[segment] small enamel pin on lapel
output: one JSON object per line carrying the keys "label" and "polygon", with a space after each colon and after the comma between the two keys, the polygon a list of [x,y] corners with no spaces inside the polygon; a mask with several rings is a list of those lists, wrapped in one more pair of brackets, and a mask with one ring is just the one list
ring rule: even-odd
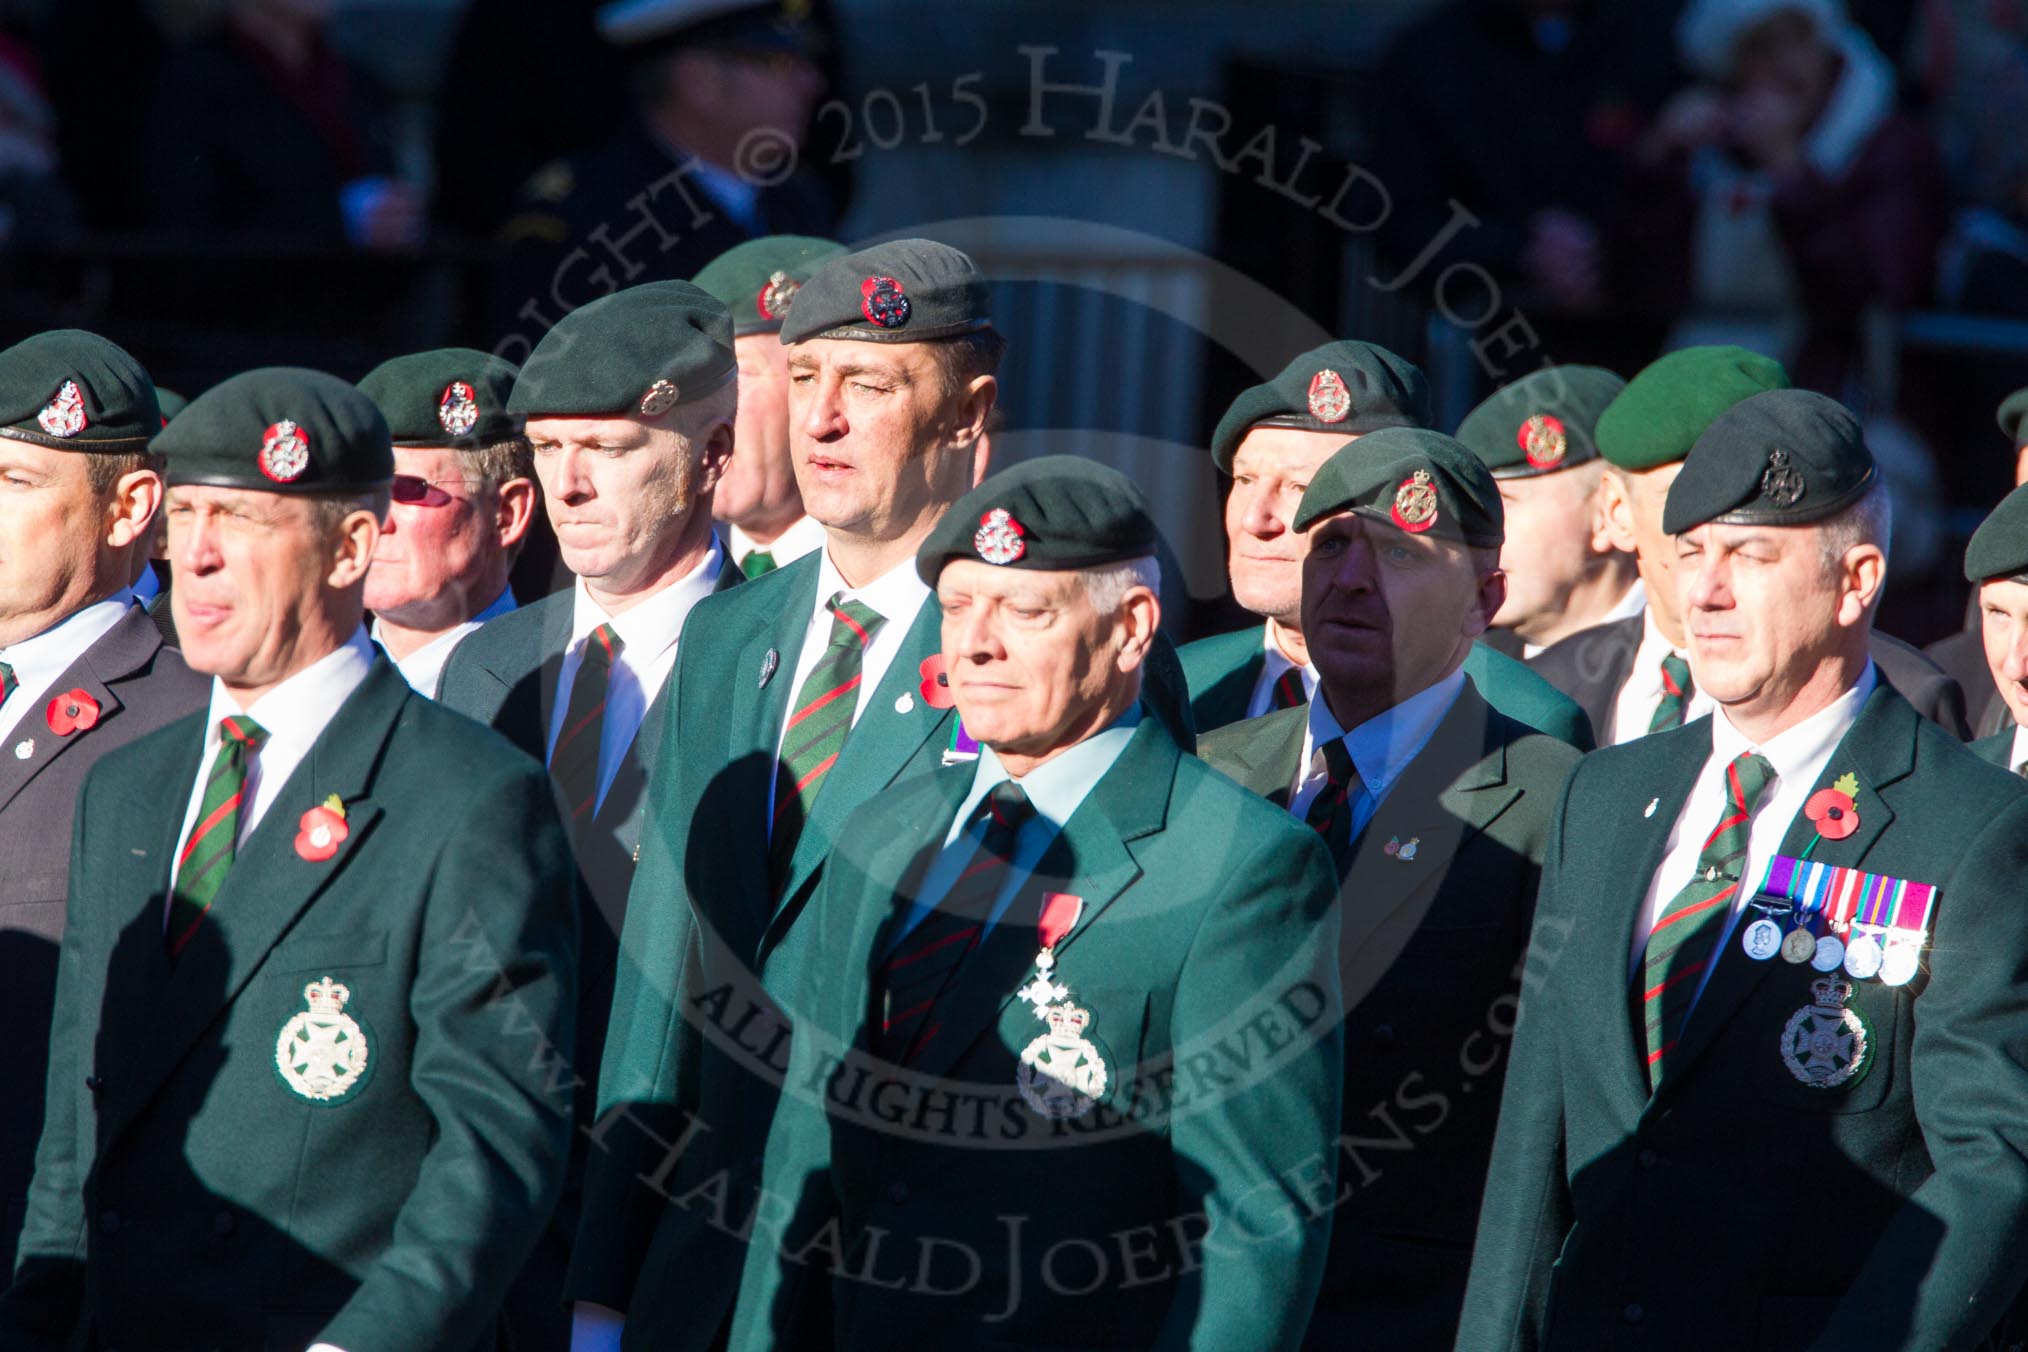
{"label": "small enamel pin on lapel", "polygon": [[770,647],[762,659],[758,682],[758,688],[764,689],[777,671],[779,664],[779,655],[777,649]]}
{"label": "small enamel pin on lapel", "polygon": [[1659,802],[1659,798],[1652,798],[1644,810],[1642,815],[1646,818],[1652,818],[1656,812]]}

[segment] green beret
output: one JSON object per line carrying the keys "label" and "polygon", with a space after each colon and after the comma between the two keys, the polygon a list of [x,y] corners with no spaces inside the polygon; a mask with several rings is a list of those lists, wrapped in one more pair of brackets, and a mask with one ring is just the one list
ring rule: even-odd
{"label": "green beret", "polygon": [[1258,425],[1358,436],[1387,427],[1427,427],[1432,419],[1427,381],[1419,368],[1385,348],[1362,341],[1341,339],[1299,355],[1273,379],[1245,390],[1237,397],[1215,429],[1210,449],[1216,466],[1229,476],[1237,447],[1251,428]]}
{"label": "green beret", "polygon": [[694,276],[694,284],[722,302],[732,314],[735,336],[779,332],[801,287],[823,261],[846,253],[844,246],[825,239],[794,235],[776,235],[745,241],[717,257]]}
{"label": "green beret", "polygon": [[1427,428],[1384,428],[1338,450],[1314,474],[1299,503],[1292,525],[1302,532],[1323,518],[1346,511],[1390,524],[1410,534],[1427,534],[1477,547],[1498,547],[1504,540],[1504,511],[1497,486],[1489,469],[1459,441]]}
{"label": "green beret", "polygon": [[121,453],[142,451],[163,425],[153,382],[140,364],[123,349],[96,334],[74,329],[42,332],[0,352],[0,436],[56,449]]}
{"label": "green beret", "polygon": [[680,281],[649,282],[599,298],[566,314],[537,344],[520,371],[507,403],[507,413],[521,417],[660,417],[674,407],[697,400],[725,386],[737,376],[731,318],[726,306],[693,284]]}
{"label": "green beret", "polygon": [[2024,430],[2024,419],[2028,419],[2028,388],[2023,388],[2010,395],[1998,406],[1997,419],[1999,427],[2008,437],[2012,445],[2017,448],[2028,441],[2028,430]]}
{"label": "green beret", "polygon": [[1964,568],[1966,579],[1976,584],[1995,579],[2028,580],[2028,485],[2011,491],[1975,531],[1967,547]]}
{"label": "green beret", "polygon": [[392,441],[386,422],[373,401],[354,386],[326,373],[301,368],[269,367],[235,375],[197,398],[155,438],[153,449],[164,457],[166,484],[214,486],[294,493],[355,493],[386,487],[393,477]]}
{"label": "green beret", "polygon": [[797,294],[792,313],[782,326],[782,342],[792,344],[815,338],[891,342],[913,342],[956,337],[990,328],[984,279],[971,257],[957,249],[926,239],[900,239],[831,258],[820,264]]}
{"label": "green beret", "polygon": [[448,348],[394,358],[378,366],[359,382],[359,388],[380,408],[396,445],[474,449],[512,438],[521,432],[521,421],[505,410],[519,370],[504,359],[470,348]]}
{"label": "green beret", "polygon": [[1709,522],[1794,526],[1822,520],[1863,498],[1877,480],[1876,465],[1856,417],[1836,401],[1811,391],[1784,389],[1754,395],[1717,416],[1692,448],[1668,493],[1663,518],[1664,531],[1675,536]]}
{"label": "green beret", "polygon": [[156,393],[161,422],[165,426],[188,406],[189,400],[177,391],[157,385]]}
{"label": "green beret", "polygon": [[1595,429],[1600,414],[1627,385],[1623,378],[1605,368],[1572,365],[1547,367],[1500,389],[1476,407],[1461,423],[1455,437],[1491,469],[1496,479],[1533,477],[1588,462],[1598,457]]}
{"label": "green beret", "polygon": [[1640,471],[1682,461],[1713,419],[1737,403],[1765,391],[1790,388],[1789,376],[1779,363],[1738,346],[1693,346],[1663,356],[1638,373],[1597,419],[1596,438],[1602,457],[1621,469]]}
{"label": "green beret", "polygon": [[979,559],[992,564],[1036,570],[1077,570],[1149,557],[1156,553],[1157,531],[1144,496],[1131,480],[1112,468],[1075,455],[1048,455],[1025,461],[988,478],[953,504],[917,551],[917,571],[933,587],[945,564],[953,558]]}

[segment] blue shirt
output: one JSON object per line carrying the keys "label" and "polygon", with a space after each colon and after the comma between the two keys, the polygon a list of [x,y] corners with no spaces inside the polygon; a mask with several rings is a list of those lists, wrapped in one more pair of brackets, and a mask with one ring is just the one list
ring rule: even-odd
{"label": "blue shirt", "polygon": [[1032,770],[1025,778],[1011,776],[991,747],[983,747],[977,761],[972,786],[960,804],[941,850],[924,874],[913,908],[893,936],[897,945],[943,899],[983,844],[985,822],[970,819],[996,785],[1011,779],[1023,789],[1036,812],[1019,830],[1008,876],[982,927],[982,937],[992,930],[1066,822],[1125,750],[1143,716],[1138,704],[1105,729]]}
{"label": "blue shirt", "polygon": [[1340,727],[1321,692],[1309,705],[1308,724],[1289,811],[1301,820],[1327,780],[1322,774],[1311,775],[1311,759],[1317,747],[1334,740],[1344,741],[1363,785],[1354,802],[1351,838],[1356,840],[1400,776],[1427,743],[1462,692],[1466,678],[1460,670],[1347,732]]}

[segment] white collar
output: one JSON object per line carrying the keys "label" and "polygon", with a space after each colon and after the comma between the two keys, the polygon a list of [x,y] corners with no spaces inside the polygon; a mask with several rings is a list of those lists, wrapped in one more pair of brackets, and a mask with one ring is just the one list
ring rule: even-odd
{"label": "white collar", "polygon": [[1628,590],[1600,621],[1601,624],[1617,622],[1646,612],[1648,597],[1644,581],[1637,575]]}
{"label": "white collar", "polygon": [[1633,670],[1644,671],[1659,667],[1664,656],[1672,654],[1688,660],[1687,649],[1672,645],[1658,627],[1652,609],[1644,605],[1642,612],[1642,636],[1634,658]]}
{"label": "white collar", "polygon": [[1769,761],[1778,779],[1793,780],[1798,770],[1826,760],[1853,724],[1865,702],[1878,684],[1875,668],[1870,660],[1859,681],[1827,706],[1760,745],[1753,742],[1733,725],[1722,705],[1716,709],[1712,723],[1712,763],[1723,767],[1745,751],[1757,752]]}
{"label": "white collar", "polygon": [[[396,659],[389,653],[397,668],[418,692],[434,698],[443,668],[458,644],[488,621],[511,612],[518,607],[510,587],[506,587],[494,602],[476,615],[440,633],[404,657]],[[384,622],[376,615],[370,634],[374,641],[385,648]]]}
{"label": "white collar", "polygon": [[2006,768],[2013,770],[2022,765],[2024,761],[2028,761],[2028,726],[2017,725],[2014,729],[2011,754],[2008,759]]}
{"label": "white collar", "polygon": [[623,658],[642,663],[651,661],[675,645],[692,606],[715,590],[724,558],[724,549],[714,534],[702,561],[694,569],[618,615],[611,615],[593,598],[583,577],[574,582],[573,623],[570,646],[576,648],[600,625],[610,624],[623,643]]}
{"label": "white collar", "polygon": [[8,664],[18,685],[26,686],[55,679],[121,620],[134,602],[133,592],[124,589],[100,601],[86,605],[37,634],[0,650],[0,660]]}
{"label": "white collar", "polygon": [[841,592],[848,599],[858,600],[870,607],[888,623],[909,624],[932,591],[918,574],[913,556],[861,588],[848,588],[826,549],[820,555],[818,584],[813,616],[828,621],[827,601]]}
{"label": "white collar", "polygon": [[826,537],[824,527],[812,517],[803,516],[768,543],[759,542],[735,524],[726,523],[724,527],[732,555],[736,562],[743,563],[747,556],[758,551],[767,553],[779,568],[823,547]]}
{"label": "white collar", "polygon": [[266,691],[243,711],[217,678],[213,680],[206,745],[216,745],[218,723],[227,716],[245,715],[257,722],[267,735],[269,744],[281,743],[305,752],[312,745],[341,705],[365,679],[374,664],[375,650],[362,627],[329,653]]}
{"label": "white collar", "polygon": [[1366,789],[1377,800],[1385,795],[1394,782],[1421,751],[1462,692],[1466,678],[1460,669],[1348,731],[1343,730],[1330,710],[1322,688],[1310,702],[1304,764],[1299,769],[1299,777],[1308,774],[1308,759],[1317,747],[1343,740]]}

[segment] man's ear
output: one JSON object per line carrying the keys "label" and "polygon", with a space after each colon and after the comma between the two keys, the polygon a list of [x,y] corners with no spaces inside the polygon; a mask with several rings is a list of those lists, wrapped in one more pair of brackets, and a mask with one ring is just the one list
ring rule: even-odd
{"label": "man's ear", "polygon": [[1121,602],[1119,622],[1125,628],[1125,636],[1118,660],[1118,669],[1122,672],[1131,672],[1144,666],[1159,631],[1161,615],[1161,605],[1158,595],[1148,587],[1138,585],[1129,589]]}
{"label": "man's ear", "polygon": [[381,520],[370,511],[360,510],[348,514],[339,525],[332,540],[333,558],[331,569],[327,574],[327,585],[341,590],[362,582],[366,575],[381,532]]}
{"label": "man's ear", "polygon": [[1630,486],[1615,468],[1608,467],[1603,474],[1599,488],[1603,534],[1611,548],[1632,554],[1638,551]]}
{"label": "man's ear", "polygon": [[539,500],[539,490],[533,479],[516,477],[496,486],[496,518],[495,529],[497,542],[504,549],[513,549],[524,539],[531,525]]}
{"label": "man's ear", "polygon": [[1846,552],[1841,562],[1841,590],[1836,617],[1839,624],[1848,628],[1860,624],[1870,612],[1884,585],[1887,561],[1884,553],[1875,543],[1856,544]]}
{"label": "man's ear", "polygon": [[721,421],[712,427],[699,454],[697,491],[700,497],[712,492],[728,467],[733,454],[735,441],[734,426],[731,421]]}
{"label": "man's ear", "polygon": [[164,490],[161,476],[151,468],[127,472],[116,481],[106,511],[104,526],[104,542],[117,550],[137,544],[152,545],[155,527],[163,499]]}

